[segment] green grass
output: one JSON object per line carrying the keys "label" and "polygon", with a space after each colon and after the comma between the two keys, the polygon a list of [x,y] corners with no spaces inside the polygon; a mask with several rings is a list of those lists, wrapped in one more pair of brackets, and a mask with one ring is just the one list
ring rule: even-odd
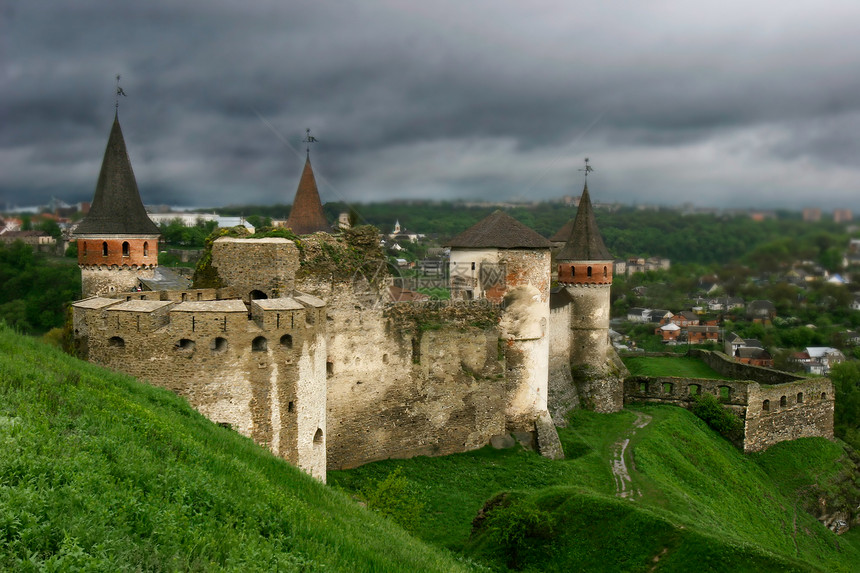
{"label": "green grass", "polygon": [[[559,432],[568,459],[553,462],[521,449],[498,451],[490,449],[440,458],[420,458],[374,463],[353,470],[330,473],[330,482],[357,494],[398,467],[421,498],[423,512],[414,531],[420,538],[461,551],[500,571],[513,564],[509,529],[486,522],[474,532],[471,523],[485,502],[501,492],[510,492],[514,523],[524,541],[515,547],[516,565],[526,571],[662,571],[854,571],[860,560],[860,543],[850,537],[838,538],[796,504],[792,488],[809,480],[808,475],[791,482],[793,467],[775,458],[768,467],[765,456],[745,456],[683,408],[643,405],[635,408],[653,418],[645,428],[629,433],[636,414],[630,410],[606,415],[575,411],[568,426]],[[612,444],[620,437],[629,437],[633,463],[632,482],[642,495],[634,501],[616,498],[610,464]],[[842,448],[822,438],[785,443],[783,457],[803,457],[806,448],[825,452],[800,465],[809,470],[832,463]],[[535,512],[542,517],[540,528],[527,525]]]}
{"label": "green grass", "polygon": [[341,493],[323,485],[234,432],[212,424],[173,394],[76,360],[34,340],[17,335],[0,324],[0,547],[0,570],[46,571],[454,571],[468,569],[461,559],[412,538],[399,527],[362,508]]}
{"label": "green grass", "polygon": [[666,376],[690,378],[717,379],[721,380],[730,378],[721,375],[698,359],[689,357],[658,357],[628,356],[623,358],[624,363],[632,376],[646,376],[661,377]]}

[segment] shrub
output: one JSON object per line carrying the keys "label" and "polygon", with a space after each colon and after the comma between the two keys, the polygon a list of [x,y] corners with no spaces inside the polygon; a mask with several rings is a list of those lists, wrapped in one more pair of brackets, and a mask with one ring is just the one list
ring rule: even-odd
{"label": "shrub", "polygon": [[742,442],[743,434],[743,421],[739,418],[730,410],[721,405],[717,398],[714,395],[705,393],[694,396],[695,403],[692,408],[692,412],[706,423],[710,427],[734,443]]}
{"label": "shrub", "polygon": [[405,476],[401,475],[401,468],[398,467],[381,480],[377,480],[362,492],[365,501],[368,508],[391,519],[410,532],[414,531],[424,505],[418,498],[418,493],[415,487]]}
{"label": "shrub", "polygon": [[487,528],[493,538],[498,542],[506,557],[508,567],[519,569],[523,566],[523,559],[525,552],[533,546],[551,538],[554,532],[554,519],[552,514],[542,510],[530,501],[511,501],[507,499],[503,499],[501,504],[492,510],[487,519]]}

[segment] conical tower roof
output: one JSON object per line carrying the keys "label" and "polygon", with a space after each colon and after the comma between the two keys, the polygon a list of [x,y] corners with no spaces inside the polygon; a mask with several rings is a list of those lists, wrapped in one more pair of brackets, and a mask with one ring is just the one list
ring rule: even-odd
{"label": "conical tower roof", "polygon": [[531,229],[500,210],[499,209],[451,240],[446,246],[457,248],[492,248],[515,249],[548,249],[552,246],[548,240]]}
{"label": "conical tower roof", "polygon": [[556,260],[587,261],[602,261],[613,260],[604,243],[598,228],[586,182],[581,198],[570,236],[556,257]]}
{"label": "conical tower roof", "polygon": [[142,203],[118,119],[115,115],[104,156],[91,207],[89,212],[76,229],[75,234],[144,235],[160,235],[159,228],[149,218]]}
{"label": "conical tower roof", "polygon": [[571,218],[549,239],[552,242],[559,242],[564,243],[568,240],[571,235],[573,228],[575,220],[574,218]]}
{"label": "conical tower roof", "polygon": [[286,226],[299,236],[321,231],[328,232],[332,229],[325,217],[310,160],[307,158]]}

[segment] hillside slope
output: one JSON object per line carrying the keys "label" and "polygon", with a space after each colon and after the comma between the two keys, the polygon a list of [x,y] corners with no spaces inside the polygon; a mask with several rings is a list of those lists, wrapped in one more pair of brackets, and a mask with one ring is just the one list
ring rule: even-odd
{"label": "hillside slope", "polygon": [[[548,571],[856,571],[860,553],[855,535],[837,537],[803,509],[793,492],[804,487],[802,475],[823,475],[812,466],[841,468],[822,473],[843,474],[845,455],[841,447],[818,437],[785,444],[781,454],[797,461],[790,467],[769,456],[745,456],[689,412],[674,406],[641,406],[615,414],[574,413],[569,426],[559,431],[568,459],[553,462],[521,450],[496,451],[489,449],[453,456],[381,462],[330,475],[329,482],[359,493],[396,469],[423,498],[424,514],[415,528],[417,536],[464,552],[501,570]],[[620,459],[625,461],[628,479],[619,479]],[[812,449],[821,455],[797,460]]]}
{"label": "hillside slope", "polygon": [[0,547],[0,570],[175,571],[179,570],[304,571],[459,571],[467,567],[450,555],[409,537],[402,529],[363,509],[342,494],[319,483],[235,433],[212,424],[172,394],[72,358],[0,325]]}

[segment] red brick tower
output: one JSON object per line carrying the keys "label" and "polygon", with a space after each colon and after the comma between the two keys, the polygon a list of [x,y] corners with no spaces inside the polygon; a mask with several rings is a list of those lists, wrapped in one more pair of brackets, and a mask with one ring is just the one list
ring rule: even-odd
{"label": "red brick tower", "polygon": [[118,119],[115,115],[90,211],[74,232],[77,241],[79,266],[82,272],[82,291],[84,297],[128,291],[138,286],[140,278],[151,278],[158,263],[158,251],[159,229],[149,218],[142,203]]}
{"label": "red brick tower", "polygon": [[561,250],[556,257],[558,264],[558,282],[566,286],[575,285],[612,285],[612,269],[613,259],[603,241],[597,225],[590,199],[588,188],[586,182],[582,195],[576,217],[569,237]]}

